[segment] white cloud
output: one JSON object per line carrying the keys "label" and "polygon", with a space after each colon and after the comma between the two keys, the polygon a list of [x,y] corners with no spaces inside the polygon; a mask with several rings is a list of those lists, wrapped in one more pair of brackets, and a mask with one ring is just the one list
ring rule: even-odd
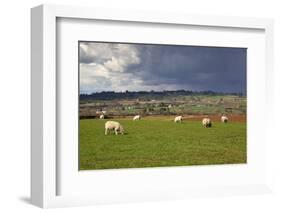
{"label": "white cloud", "polygon": [[117,58],[113,57],[112,58],[112,59],[105,62],[104,65],[104,66],[112,71],[119,72],[117,71],[122,72],[123,72],[125,67],[124,67],[122,62],[119,58],[119,61]]}
{"label": "white cloud", "polygon": [[139,53],[137,48],[133,45],[123,44],[97,43],[80,43],[80,85],[81,91],[106,91],[110,90],[119,91],[123,91],[127,89],[129,83],[133,87],[142,82],[141,81],[133,78],[132,74],[124,72],[132,65],[135,65],[140,63]]}

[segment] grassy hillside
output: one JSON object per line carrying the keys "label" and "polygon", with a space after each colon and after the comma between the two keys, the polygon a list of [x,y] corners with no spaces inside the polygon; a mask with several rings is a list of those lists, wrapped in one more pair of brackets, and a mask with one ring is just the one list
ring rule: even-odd
{"label": "grassy hillside", "polygon": [[124,126],[126,134],[117,136],[113,135],[104,136],[104,124],[106,120],[89,119],[85,120],[80,120],[80,148],[80,170],[97,169],[128,168],[153,167],[216,164],[246,163],[246,123],[238,122],[231,122],[227,124],[216,122],[212,128],[203,128],[200,121],[185,121],[181,124],[176,124],[168,119],[158,119],[142,120],[134,122],[126,119],[117,120]]}

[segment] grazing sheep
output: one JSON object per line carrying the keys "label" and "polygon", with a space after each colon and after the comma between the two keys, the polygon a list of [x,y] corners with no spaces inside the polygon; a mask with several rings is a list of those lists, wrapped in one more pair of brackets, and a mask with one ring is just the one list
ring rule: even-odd
{"label": "grazing sheep", "polygon": [[119,122],[111,121],[107,121],[105,124],[105,135],[109,134],[108,133],[108,131],[113,130],[114,130],[116,136],[117,134],[118,136],[118,133],[124,134],[124,130],[122,126]]}
{"label": "grazing sheep", "polygon": [[203,118],[202,123],[204,128],[205,126],[207,128],[212,126],[212,123],[210,118]]}
{"label": "grazing sheep", "polygon": [[100,117],[100,119],[104,119],[104,115],[102,115],[104,114],[100,115],[99,119]]}
{"label": "grazing sheep", "polygon": [[137,115],[133,117],[134,122],[136,120],[140,120],[141,118],[141,116],[139,115]]}
{"label": "grazing sheep", "polygon": [[221,122],[223,123],[227,123],[228,121],[228,116],[227,118],[224,114],[221,118]]}
{"label": "grazing sheep", "polygon": [[176,116],[174,120],[175,123],[179,123],[177,122],[181,123],[182,121],[182,116]]}

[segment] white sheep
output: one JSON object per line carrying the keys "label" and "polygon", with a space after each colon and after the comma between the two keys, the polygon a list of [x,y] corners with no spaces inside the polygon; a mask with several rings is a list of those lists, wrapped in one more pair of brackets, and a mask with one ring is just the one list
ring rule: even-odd
{"label": "white sheep", "polygon": [[100,117],[100,119],[104,119],[104,115],[102,115],[104,114],[100,115],[99,119]]}
{"label": "white sheep", "polygon": [[182,121],[182,116],[176,116],[174,120],[175,123],[179,123],[177,122],[181,123]]}
{"label": "white sheep", "polygon": [[114,130],[116,136],[117,134],[118,136],[118,133],[124,134],[124,130],[122,125],[118,122],[112,121],[107,121],[105,124],[105,135],[109,134],[108,133],[108,131],[113,130]]}
{"label": "white sheep", "polygon": [[133,117],[134,122],[136,120],[140,120],[141,118],[141,116],[139,115],[137,115]]}
{"label": "white sheep", "polygon": [[206,127],[211,127],[212,125],[211,119],[209,118],[203,118],[202,123],[204,128],[205,127],[208,128]]}
{"label": "white sheep", "polygon": [[221,117],[221,122],[223,123],[227,123],[228,121],[228,117],[224,115]]}

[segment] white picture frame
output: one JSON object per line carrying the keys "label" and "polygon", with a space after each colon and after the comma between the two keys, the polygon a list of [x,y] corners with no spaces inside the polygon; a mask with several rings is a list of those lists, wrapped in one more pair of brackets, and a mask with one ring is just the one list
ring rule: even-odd
{"label": "white picture frame", "polygon": [[[261,78],[258,81],[264,82],[265,87],[260,89],[264,96],[264,103],[261,108],[273,109],[273,96],[271,93],[273,90],[273,21],[269,19],[246,18],[236,17],[223,17],[196,15],[155,13],[142,11],[130,11],[64,6],[42,5],[31,9],[31,58],[32,56],[31,71],[31,148],[31,200],[33,204],[44,208],[55,207],[98,204],[103,203],[130,202],[131,201],[136,202],[146,200],[160,200],[202,196],[246,194],[270,192],[270,182],[268,178],[270,175],[268,161],[265,161],[263,167],[256,173],[266,177],[261,179],[253,184],[236,182],[206,187],[199,181],[195,184],[193,188],[189,187],[178,188],[174,186],[169,187],[156,191],[158,190],[153,188],[150,193],[148,188],[141,193],[136,189],[135,193],[131,191],[123,196],[113,191],[109,197],[109,191],[95,195],[82,194],[76,195],[69,194],[65,195],[58,195],[58,185],[63,181],[58,178],[61,167],[57,165],[59,157],[57,142],[58,137],[57,126],[58,108],[57,92],[60,82],[57,78],[57,28],[57,20],[60,18],[69,19],[94,20],[111,21],[141,23],[152,23],[155,25],[161,25],[169,27],[176,26],[197,26],[201,27],[227,29],[230,32],[235,29],[250,30],[258,30],[263,32],[264,50],[264,65],[260,74],[265,76],[265,79]],[[274,131],[271,125],[271,118],[265,115],[262,119],[266,127],[266,131],[262,134],[264,141],[262,141],[262,147],[267,146],[270,142],[270,131]],[[141,170],[135,170],[131,177],[136,177],[139,175],[144,175],[148,177],[161,174],[155,169]],[[186,175],[186,167],[172,169],[180,175]],[[265,159],[267,153],[262,151],[256,156]],[[110,176],[118,171],[110,171]],[[121,173],[130,173],[123,169]],[[227,168],[228,171],[233,170],[233,168]],[[250,116],[251,120],[255,116]],[[164,170],[160,172],[166,172],[165,168]],[[248,82],[252,80],[248,78]],[[203,174],[199,172],[197,175]]]}

